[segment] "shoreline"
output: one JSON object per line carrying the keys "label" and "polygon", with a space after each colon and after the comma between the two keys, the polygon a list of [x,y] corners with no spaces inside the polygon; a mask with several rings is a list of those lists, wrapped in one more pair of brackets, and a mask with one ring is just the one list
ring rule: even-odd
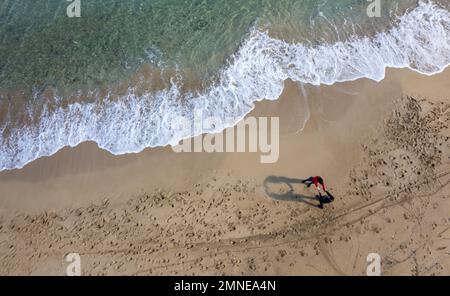
{"label": "shoreline", "polygon": [[[2,169],[19,168],[40,157],[52,155],[64,146],[73,146],[88,141],[94,141],[102,148],[116,154],[140,152],[147,147],[164,146],[191,136],[192,131],[178,129],[161,123],[176,122],[179,117],[191,118],[196,111],[202,111],[202,117],[242,118],[251,111],[255,103],[264,99],[273,100],[279,98],[285,81],[289,79],[313,85],[333,85],[338,82],[351,81],[365,77],[378,81],[385,78],[386,68],[414,68],[416,72],[430,74],[437,73],[449,65],[450,61],[446,53],[449,49],[446,28],[450,21],[450,14],[445,8],[431,2],[420,2],[418,6],[400,17],[397,25],[386,31],[379,32],[370,40],[366,37],[357,37],[344,41],[310,47],[301,43],[293,44],[271,37],[264,31],[252,30],[235,54],[218,74],[217,81],[198,92],[181,94],[182,84],[172,80],[159,92],[144,92],[141,97],[139,89],[126,88],[126,94],[115,101],[108,98],[86,102],[82,104],[74,103],[67,106],[39,106],[29,115],[19,115],[17,121],[13,120],[6,125],[7,136],[2,140]],[[213,128],[217,132],[236,124],[234,119]],[[34,116],[33,124],[24,129],[19,122]],[[424,18],[428,19],[427,23],[417,22]],[[47,112],[47,107],[55,109]],[[133,136],[123,138],[124,134]],[[147,116],[144,120],[141,112]],[[144,90],[147,83],[143,81]]]}
{"label": "shoreline", "polygon": [[[151,178],[159,178],[151,168],[156,166],[156,163],[166,162],[159,170],[163,170],[162,175],[171,175],[173,170],[167,167],[184,168],[185,172],[181,176],[189,175],[186,170],[205,160],[215,164],[209,166],[208,171],[214,170],[214,166],[232,159],[236,163],[251,158],[250,167],[257,165],[257,170],[266,173],[271,170],[264,167],[273,167],[278,165],[261,165],[258,160],[260,154],[246,153],[238,153],[234,155],[227,153],[174,153],[171,147],[147,148],[143,152],[116,156],[100,148],[93,142],[85,142],[74,148],[66,147],[52,156],[40,158],[21,169],[0,172],[0,184],[17,182],[18,188],[28,184],[31,192],[36,182],[51,183],[53,179],[63,179],[64,187],[71,187],[70,183],[77,179],[81,182],[74,187],[79,188],[79,186],[92,188],[97,186],[85,186],[82,175],[91,176],[95,179],[111,178],[118,179],[129,175],[129,171],[136,171],[142,175],[147,175]],[[308,150],[313,150],[310,144],[302,143],[302,137],[319,139],[315,134],[318,128],[328,123],[312,113],[308,123],[310,127],[300,134],[300,139],[294,139],[298,132],[299,122],[305,118],[305,110],[321,108],[320,104],[324,104],[324,96],[329,104],[332,118],[344,117],[331,109],[338,108],[343,113],[348,112],[348,108],[358,97],[358,92],[365,91],[365,88],[377,89],[379,83],[366,79],[353,82],[338,83],[334,86],[304,86],[303,91],[296,82],[286,81],[285,91],[278,100],[258,102],[256,108],[246,116],[263,117],[280,116],[280,128],[281,138],[296,145]],[[397,81],[387,79],[382,83],[389,87],[387,94],[391,95],[400,96],[401,91]],[[138,185],[134,183],[134,187],[141,187],[145,181]],[[162,179],[154,183],[165,183]],[[45,197],[49,192],[40,195]],[[333,95],[341,99],[331,98]],[[199,167],[203,171],[207,168]],[[148,191],[153,188],[147,186]],[[364,105],[369,102],[360,102]],[[128,177],[131,182],[134,178]],[[305,92],[309,97],[305,98]],[[281,143],[280,146],[288,146]],[[104,186],[108,186],[106,180]],[[146,166],[150,169],[145,171]],[[45,188],[49,186],[38,186]],[[10,193],[15,191],[9,189]],[[23,190],[20,195],[23,196]],[[56,200],[56,196],[52,197]]]}
{"label": "shoreline", "polygon": [[[394,265],[397,255],[406,257],[415,248],[422,253],[424,242],[434,253],[420,262],[426,268],[445,253],[438,236],[450,222],[444,222],[449,209],[449,188],[443,185],[439,192],[424,198],[401,204],[411,208],[405,220],[403,207],[390,206],[378,209],[377,197],[379,187],[373,192],[367,188],[369,182],[377,182],[381,172],[391,175],[397,186],[406,186],[392,167],[379,168],[371,175],[373,156],[363,149],[364,145],[379,152],[379,158],[389,163],[392,151],[399,151],[399,155],[414,157],[415,150],[400,151],[393,140],[384,132],[386,119],[398,105],[398,99],[407,95],[428,100],[420,102],[426,112],[431,104],[450,103],[450,69],[431,77],[420,75],[411,71],[389,69],[385,79],[379,83],[365,79],[328,86],[305,86],[304,91],[295,83],[287,80],[284,93],[279,100],[260,102],[248,116],[280,116],[280,160],[274,165],[259,164],[259,154],[249,153],[189,153],[175,154],[168,148],[147,149],[139,154],[114,156],[97,148],[94,143],[84,143],[75,148],[66,148],[53,156],[39,159],[20,170],[0,172],[0,236],[10,237],[0,245],[2,260],[0,274],[63,274],[63,253],[70,250],[84,253],[88,258],[87,274],[223,274],[325,274],[362,274],[365,263],[362,253],[374,245],[382,251],[392,252],[383,257],[392,274],[411,274],[412,257]],[[321,175],[338,199],[324,211],[290,200],[273,200],[265,194],[264,181],[271,176],[283,176],[289,178],[305,178],[311,175]],[[418,227],[411,217],[421,214],[434,239],[426,240],[421,233],[411,234],[412,242],[405,238],[410,230]],[[365,206],[374,213],[355,210],[365,199],[368,191],[374,206]],[[439,274],[449,274],[450,260],[444,256],[439,270],[431,269]],[[298,134],[306,106],[310,111],[310,118],[304,131]],[[384,194],[394,196],[404,193],[385,185]],[[36,247],[27,245],[27,235],[35,236]],[[419,213],[425,205],[430,205],[430,213]],[[67,233],[73,227],[81,228],[78,234]],[[360,227],[351,221],[360,219],[360,213],[363,218]],[[445,184],[446,174],[434,181]],[[115,263],[105,253],[112,249]],[[423,194],[425,189],[418,187],[416,195]],[[330,227],[330,232],[321,227],[321,223]],[[347,258],[352,258],[352,264],[346,265]],[[394,145],[394,150],[386,150],[389,145]],[[437,134],[426,135],[435,140]],[[374,242],[373,235],[382,239]],[[92,247],[94,255],[87,255]],[[192,231],[194,236],[185,238]],[[105,240],[104,245],[96,236]],[[410,176],[412,182],[418,178]]]}
{"label": "shoreline", "polygon": [[[247,115],[256,117],[265,116],[280,116],[280,131],[282,140],[288,138],[288,142],[294,142],[296,146],[306,149],[307,144],[303,137],[308,138],[328,123],[312,113],[305,131],[299,135],[299,139],[289,139],[298,135],[299,121],[305,118],[304,109],[315,109],[324,107],[318,105],[324,103],[323,97],[327,97],[330,109],[339,108],[338,112],[332,112],[331,117],[339,118],[350,112],[348,106],[357,100],[367,100],[362,98],[364,94],[358,96],[358,92],[384,91],[391,98],[383,98],[383,92],[377,96],[370,94],[380,110],[384,106],[378,99],[391,103],[397,98],[403,95],[424,96],[431,99],[437,99],[450,88],[446,84],[450,69],[434,76],[423,76],[412,71],[391,69],[388,73],[388,78],[380,82],[376,82],[366,79],[350,82],[341,83],[331,86],[304,86],[307,90],[301,90],[296,83],[288,81],[285,87],[285,91],[278,101],[265,101],[259,102],[254,110]],[[28,184],[30,194],[37,182],[51,182],[56,178],[63,178],[67,188],[71,179],[79,179],[79,185],[83,185],[82,175],[88,175],[102,177],[117,179],[127,175],[131,171],[137,171],[142,174],[157,178],[151,168],[163,160],[168,163],[161,168],[163,174],[169,174],[167,167],[171,166],[179,168],[193,166],[198,162],[205,160],[220,163],[226,160],[236,158],[238,162],[249,157],[253,160],[250,166],[269,167],[260,164],[256,161],[260,154],[246,153],[237,153],[233,155],[226,153],[174,153],[170,147],[149,148],[140,153],[115,156],[106,151],[101,149],[93,142],[85,142],[74,148],[65,147],[53,156],[41,158],[29,164],[25,168],[0,172],[0,184],[11,183],[16,183],[18,188]],[[366,107],[369,102],[360,102],[361,106],[352,108]],[[305,103],[304,91],[309,95],[309,101]],[[3,191],[0,185],[0,192],[11,193],[15,190]],[[21,198],[26,190],[15,196]],[[50,192],[40,194],[45,200],[45,195]],[[163,179],[154,183],[164,183]],[[214,170],[212,164],[208,170]],[[168,165],[172,160],[175,165]],[[285,145],[280,143],[281,150]],[[135,184],[135,188],[143,185]],[[263,169],[266,173],[271,170]],[[381,90],[387,86],[388,90]],[[347,118],[347,125],[351,120]],[[312,146],[307,148],[312,151]],[[371,116],[383,116],[380,114]],[[356,97],[351,95],[356,93]]]}

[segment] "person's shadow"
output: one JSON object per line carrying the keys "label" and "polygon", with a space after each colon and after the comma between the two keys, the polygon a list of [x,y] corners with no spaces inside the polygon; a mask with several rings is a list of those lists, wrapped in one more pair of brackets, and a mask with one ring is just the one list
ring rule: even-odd
{"label": "person's shadow", "polygon": [[[301,202],[313,207],[317,207],[319,205],[311,201],[315,201],[319,202],[319,199],[317,197],[313,197],[300,194],[294,192],[293,184],[302,184],[306,180],[275,176],[268,176],[264,181],[264,189],[266,194],[271,198],[280,201],[290,201]],[[286,184],[289,188],[289,192],[277,193],[270,190],[270,185],[276,185],[279,184]]]}

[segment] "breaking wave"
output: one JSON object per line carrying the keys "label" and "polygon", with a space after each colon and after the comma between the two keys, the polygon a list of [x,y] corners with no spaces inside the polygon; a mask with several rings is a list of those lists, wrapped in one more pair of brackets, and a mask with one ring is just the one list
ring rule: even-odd
{"label": "breaking wave", "polygon": [[[450,63],[450,12],[430,2],[422,2],[419,6],[398,19],[397,25],[388,31],[379,33],[372,37],[355,37],[347,41],[313,47],[300,44],[292,44],[270,37],[267,33],[255,29],[243,43],[228,66],[221,71],[219,81],[199,93],[181,93],[179,84],[174,79],[167,89],[137,96],[131,88],[126,96],[113,100],[105,98],[93,103],[74,103],[60,108],[44,108],[36,125],[21,127],[6,121],[0,129],[3,135],[0,139],[0,170],[21,168],[30,162],[44,156],[49,156],[66,146],[74,147],[85,141],[94,141],[101,148],[115,154],[137,153],[146,148],[178,144],[183,139],[198,135],[203,132],[215,133],[233,125],[252,110],[255,102],[265,99],[275,100],[282,94],[285,79],[316,85],[356,80],[360,78],[367,78],[379,81],[384,79],[386,68],[408,68],[426,75],[436,74],[444,70]],[[217,117],[225,119],[222,124],[211,129],[194,132],[190,129],[176,128],[180,117],[193,119],[195,112],[201,112],[202,118]]]}

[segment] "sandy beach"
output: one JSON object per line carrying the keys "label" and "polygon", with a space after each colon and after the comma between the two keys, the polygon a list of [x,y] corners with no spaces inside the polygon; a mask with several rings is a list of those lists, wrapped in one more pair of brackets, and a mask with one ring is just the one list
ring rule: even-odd
{"label": "sandy beach", "polygon": [[[380,83],[364,79],[318,87],[287,82],[282,96],[278,101],[258,103],[250,116],[275,116],[280,118],[280,159],[275,164],[260,164],[260,153],[174,153],[170,147],[145,150],[138,154],[114,156],[97,148],[94,143],[84,143],[75,148],[65,148],[53,156],[39,159],[18,170],[0,172],[0,275],[65,275],[67,264],[65,254],[80,253],[82,275],[366,275],[368,253],[377,253],[382,257],[382,275],[450,275],[450,82],[450,70],[430,77],[407,70],[391,70]],[[301,180],[314,175],[323,176],[329,189],[336,197],[335,203],[318,210],[314,191],[300,184]]]}

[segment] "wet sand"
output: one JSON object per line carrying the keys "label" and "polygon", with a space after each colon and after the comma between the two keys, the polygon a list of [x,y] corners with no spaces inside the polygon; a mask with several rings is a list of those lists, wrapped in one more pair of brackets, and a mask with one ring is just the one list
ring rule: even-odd
{"label": "wet sand", "polygon": [[[283,96],[277,102],[263,102],[257,105],[251,116],[279,116],[281,125],[280,158],[276,164],[260,164],[260,153],[174,153],[171,148],[149,149],[139,154],[115,156],[98,149],[94,143],[85,143],[73,149],[64,149],[52,157],[39,159],[22,169],[0,173],[0,274],[49,274],[64,275],[66,264],[63,255],[74,252],[81,254],[83,274],[255,274],[302,275],[365,274],[367,254],[379,253],[382,259],[383,274],[450,274],[450,216],[449,160],[450,70],[430,78],[405,70],[390,70],[385,80],[380,83],[362,80],[325,87],[300,86],[288,81]],[[314,192],[299,185],[299,179],[321,174],[336,197],[335,202],[321,210],[315,207]],[[306,128],[300,131],[308,117]]]}

